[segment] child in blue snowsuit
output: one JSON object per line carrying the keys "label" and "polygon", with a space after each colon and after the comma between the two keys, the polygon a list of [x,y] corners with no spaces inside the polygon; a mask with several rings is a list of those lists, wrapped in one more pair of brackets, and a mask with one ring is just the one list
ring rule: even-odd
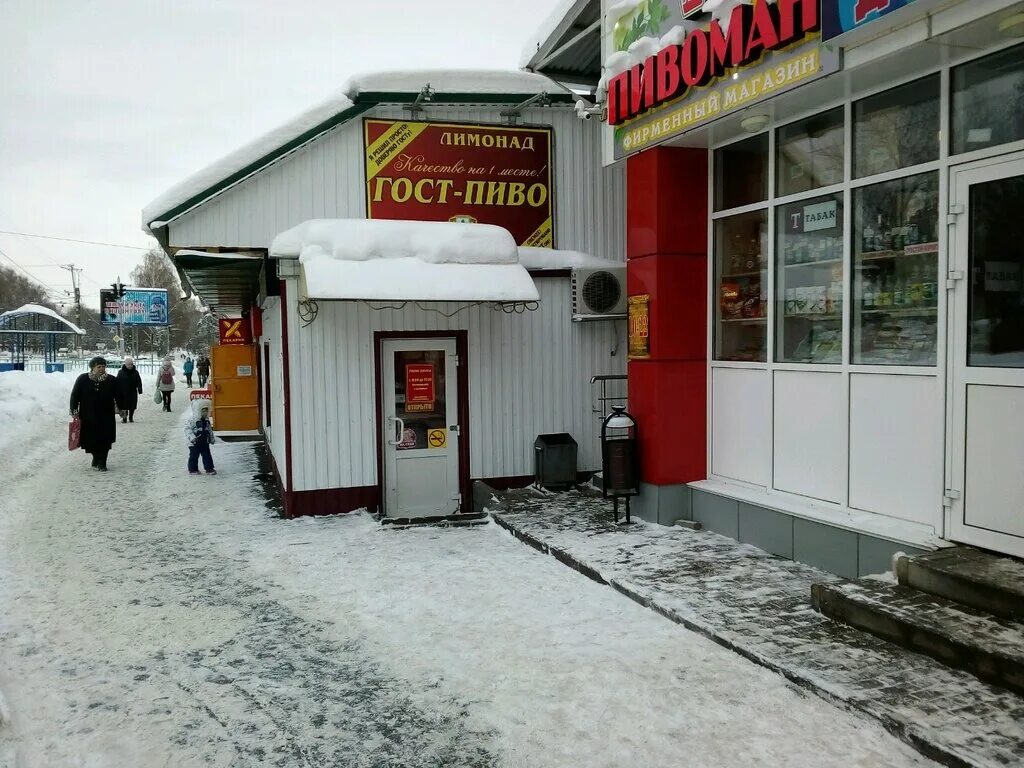
{"label": "child in blue snowsuit", "polygon": [[189,447],[188,470],[191,475],[199,475],[198,464],[200,455],[202,457],[204,469],[208,475],[217,475],[210,450],[210,445],[216,441],[210,418],[211,402],[205,399],[192,400],[193,418],[188,421],[185,427],[185,434]]}

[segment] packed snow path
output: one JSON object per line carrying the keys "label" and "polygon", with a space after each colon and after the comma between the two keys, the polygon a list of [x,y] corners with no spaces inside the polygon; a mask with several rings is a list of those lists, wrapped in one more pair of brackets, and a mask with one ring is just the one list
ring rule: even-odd
{"label": "packed snow path", "polygon": [[20,440],[9,439],[20,424],[7,421],[3,463],[8,479],[0,497],[0,689],[6,696],[11,721],[0,726],[0,766],[627,766],[901,766],[929,764],[876,726],[804,694],[777,677],[525,547],[499,528],[384,530],[365,514],[283,522],[266,511],[251,477],[255,469],[251,445],[214,445],[219,476],[187,477],[179,412],[164,415],[148,402],[134,425],[121,425],[107,474],[90,471],[86,455],[64,451],[63,402],[53,402],[54,417],[33,420]]}

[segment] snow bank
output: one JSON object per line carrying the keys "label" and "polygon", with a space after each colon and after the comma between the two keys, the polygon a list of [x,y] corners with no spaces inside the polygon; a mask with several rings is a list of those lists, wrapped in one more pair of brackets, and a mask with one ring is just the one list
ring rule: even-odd
{"label": "snow bank", "polygon": [[547,77],[531,73],[496,70],[461,70],[456,69],[382,72],[357,75],[346,81],[338,92],[289,121],[255,139],[221,159],[203,168],[169,189],[146,205],[142,212],[142,230],[151,234],[150,224],[158,226],[154,220],[314,128],[352,107],[361,93],[380,92],[408,93],[418,92],[428,83],[436,94],[452,93],[515,94],[555,93],[566,90]]}
{"label": "snow bank", "polygon": [[71,390],[78,374],[66,373],[47,374],[35,372],[11,371],[0,373],[0,454],[9,448],[16,450],[18,446],[28,446],[33,444],[41,432],[58,427],[69,420],[68,407]]}
{"label": "snow bank", "polygon": [[85,331],[72,323],[53,310],[44,306],[29,303],[22,306],[17,309],[0,314],[0,321],[7,317],[25,313],[35,313],[45,315],[57,320],[79,335],[85,335]]}
{"label": "snow bank", "polygon": [[589,254],[577,251],[522,246],[518,248],[520,264],[528,270],[539,270],[570,269],[579,267],[602,268],[624,267],[625,263],[593,256]]}
{"label": "snow bank", "polygon": [[453,223],[368,220],[308,220],[277,236],[271,246],[272,257],[299,258],[302,266],[305,296],[316,299],[402,301],[538,301],[540,296],[526,270],[521,266],[515,242],[506,229],[491,225]]}

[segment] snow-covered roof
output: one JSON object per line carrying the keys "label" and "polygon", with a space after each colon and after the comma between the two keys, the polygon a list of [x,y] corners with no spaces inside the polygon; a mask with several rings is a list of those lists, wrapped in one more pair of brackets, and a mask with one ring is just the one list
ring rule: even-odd
{"label": "snow-covered roof", "polygon": [[304,297],[318,299],[396,301],[467,301],[530,302],[539,300],[539,295],[526,269],[519,264],[519,254],[514,240],[507,230],[493,225],[351,219],[319,219],[307,221],[278,235],[271,244],[271,255],[278,258],[299,258],[302,271]]}
{"label": "snow-covered roof", "polygon": [[194,173],[151,201],[142,211],[142,228],[147,233],[217,192],[219,186],[229,186],[242,180],[277,159],[380,102],[383,94],[398,95],[418,94],[428,84],[434,93],[433,102],[444,102],[446,96],[528,96],[546,92],[555,96],[569,93],[562,86],[546,77],[532,73],[496,70],[420,70],[370,73],[353,76],[335,93],[322,102]]}
{"label": "snow-covered roof", "polygon": [[33,314],[46,316],[59,321],[70,329],[74,334],[83,335],[87,333],[50,308],[43,306],[29,303],[22,306],[17,309],[8,311],[0,314],[0,326],[4,325],[7,320],[16,318],[22,316]]}
{"label": "snow-covered roof", "polygon": [[538,52],[549,40],[566,19],[570,12],[581,0],[561,0],[553,9],[525,44],[521,52],[519,63],[520,68],[527,67]]}
{"label": "snow-covered roof", "polygon": [[518,248],[520,265],[529,270],[562,270],[580,267],[603,268],[624,267],[625,263],[598,257],[579,251],[522,246]]}
{"label": "snow-covered roof", "polygon": [[554,93],[563,91],[555,82],[544,76],[533,73],[507,70],[416,70],[367,73],[351,77],[341,90],[354,100],[362,93],[417,93],[428,83],[435,94],[456,93],[501,94],[529,95],[547,92]]}

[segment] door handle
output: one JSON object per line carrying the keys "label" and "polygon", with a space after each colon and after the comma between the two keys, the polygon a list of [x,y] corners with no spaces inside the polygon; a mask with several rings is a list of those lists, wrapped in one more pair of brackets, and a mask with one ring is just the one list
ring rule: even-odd
{"label": "door handle", "polygon": [[391,421],[398,425],[397,437],[395,439],[387,441],[389,445],[397,446],[401,442],[404,435],[404,421],[396,416],[394,417],[388,417]]}

